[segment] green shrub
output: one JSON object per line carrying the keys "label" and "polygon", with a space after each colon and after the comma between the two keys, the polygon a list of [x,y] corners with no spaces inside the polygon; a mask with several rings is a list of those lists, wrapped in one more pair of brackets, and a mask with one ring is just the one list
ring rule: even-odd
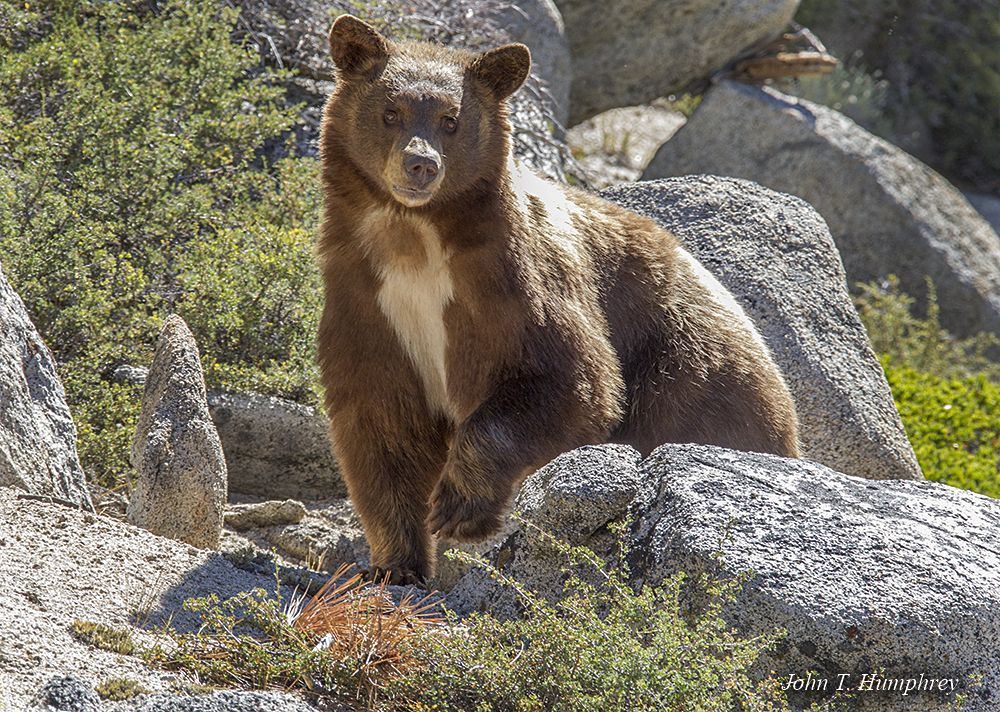
{"label": "green shrub", "polygon": [[121,363],[147,364],[162,319],[172,311],[182,314],[198,339],[210,385],[260,389],[311,400],[315,381],[312,346],[321,295],[311,252],[318,205],[314,161],[292,157],[269,167],[262,151],[265,142],[279,140],[292,124],[295,109],[283,108],[279,76],[260,69],[252,52],[231,40],[237,11],[213,0],[124,1],[41,0],[37,3],[0,6],[0,251],[3,267],[56,356],[80,433],[81,457],[91,479],[107,486],[122,485],[127,471],[127,449],[137,410],[134,388],[110,383],[110,372]]}
{"label": "green shrub", "polygon": [[894,399],[919,462],[927,479],[970,490],[994,497],[1000,497],[1000,387],[981,376],[959,379],[947,378],[920,372],[906,366],[894,366],[890,358],[883,361]]}
{"label": "green shrub", "polygon": [[[587,549],[572,547],[540,534],[566,557],[564,592],[559,601],[551,603],[478,559],[456,552],[449,552],[484,566],[493,578],[515,590],[524,608],[522,617],[504,621],[487,614],[473,614],[460,622],[452,615],[450,633],[430,630],[416,640],[416,654],[425,664],[387,685],[386,698],[392,708],[423,710],[575,711],[634,710],[786,710],[787,704],[774,679],[755,681],[748,671],[761,655],[778,642],[781,632],[749,639],[740,638],[722,619],[722,607],[736,596],[742,581],[719,582],[703,576],[686,580],[682,575],[637,590],[627,581],[628,571],[623,561],[609,567]],[[685,609],[681,601],[694,598],[705,604],[696,613]]]}
{"label": "green shrub", "polygon": [[919,463],[927,479],[1000,498],[1000,365],[988,358],[999,342],[995,335],[983,334],[964,340],[955,339],[940,324],[934,286],[928,281],[927,316],[922,319],[913,315],[914,298],[900,292],[897,279],[890,277],[885,284],[860,284],[856,304],[875,350],[881,357],[894,400]]}
{"label": "green shrub", "polygon": [[280,600],[258,588],[221,601],[215,594],[186,600],[183,607],[198,614],[201,620],[198,634],[166,633],[172,642],[165,646],[155,645],[141,654],[149,665],[192,673],[199,681],[226,686],[237,686],[252,689],[309,689],[309,685],[320,685],[327,689],[346,687],[354,670],[348,662],[333,659],[318,645],[319,639],[295,627],[284,614]]}
{"label": "green shrub", "polygon": [[1000,384],[1000,365],[991,359],[991,355],[1000,344],[997,335],[982,333],[964,340],[956,339],[940,323],[936,292],[932,281],[927,280],[927,313],[925,317],[914,316],[915,298],[900,291],[898,278],[891,274],[883,284],[872,283],[856,285],[855,305],[868,333],[874,352],[889,357],[893,364],[945,378],[965,378],[982,373]]}

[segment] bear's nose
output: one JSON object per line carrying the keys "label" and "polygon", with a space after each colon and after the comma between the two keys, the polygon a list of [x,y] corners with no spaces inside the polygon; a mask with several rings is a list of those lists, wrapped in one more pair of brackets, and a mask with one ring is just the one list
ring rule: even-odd
{"label": "bear's nose", "polygon": [[432,182],[439,172],[440,167],[436,159],[430,156],[419,154],[408,153],[404,159],[404,168],[410,180],[422,187]]}

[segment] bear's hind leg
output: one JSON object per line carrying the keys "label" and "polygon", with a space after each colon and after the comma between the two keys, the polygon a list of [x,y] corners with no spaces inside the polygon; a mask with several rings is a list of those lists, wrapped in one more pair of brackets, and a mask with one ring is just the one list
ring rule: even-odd
{"label": "bear's hind leg", "polygon": [[766,353],[755,355],[755,368],[749,359],[720,359],[716,368],[700,372],[680,366],[670,350],[662,349],[659,358],[651,358],[645,367],[627,377],[627,404],[625,418],[613,436],[613,441],[631,445],[645,455],[663,443],[698,443],[745,451],[766,453],[789,457],[799,457],[797,418],[793,400],[774,363]]}

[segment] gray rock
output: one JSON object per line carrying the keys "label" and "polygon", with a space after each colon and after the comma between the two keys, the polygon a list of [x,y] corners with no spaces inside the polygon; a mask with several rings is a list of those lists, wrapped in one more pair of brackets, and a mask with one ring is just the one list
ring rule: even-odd
{"label": "gray rock", "polygon": [[338,522],[326,513],[312,513],[300,523],[268,529],[262,532],[265,540],[290,560],[312,565],[319,569],[331,572],[343,565],[353,563],[364,569],[368,564],[368,550],[362,528],[350,508],[350,504],[345,500],[342,507],[350,512],[345,521]]}
{"label": "gray rock", "polygon": [[[863,674],[958,679],[957,689],[968,689],[973,674],[984,675],[966,710],[987,710],[1000,693],[1000,666],[995,653],[1000,641],[1000,622],[994,613],[1000,603],[1000,501],[935,483],[903,481],[871,481],[840,474],[816,463],[693,445],[664,445],[643,461],[618,446],[591,447],[563,456],[528,478],[516,503],[531,525],[555,532],[568,543],[590,546],[600,557],[615,561],[615,542],[598,523],[624,520],[632,523],[625,535],[633,581],[654,585],[677,572],[708,573],[722,580],[749,577],[723,615],[747,637],[785,628],[788,637],[759,662],[759,672],[774,671],[779,679],[811,670],[827,679],[846,672],[856,688]],[[496,546],[486,557],[528,588],[552,599],[563,591],[557,556],[521,529]],[[508,590],[476,571],[461,579],[446,601],[459,611],[488,610],[504,616],[517,613],[517,601]],[[898,694],[866,692],[852,709],[952,709],[927,693]]]}
{"label": "gray rock", "polygon": [[49,496],[93,509],[76,449],[76,429],[67,404],[63,387],[57,375],[55,361],[30,319],[24,305],[0,269],[0,400],[0,485],[12,485],[33,494]]}
{"label": "gray rock", "polygon": [[132,464],[139,475],[128,506],[128,521],[162,536],[184,541],[196,547],[212,549],[218,546],[223,520],[223,511],[227,498],[226,467],[219,438],[208,412],[203,374],[196,343],[186,324],[179,316],[171,315],[164,323],[145,385],[142,406],[132,450]]}
{"label": "gray rock", "polygon": [[314,712],[315,708],[300,699],[287,694],[264,692],[222,691],[204,695],[191,695],[183,696],[164,694],[146,696],[138,700],[133,709],[137,712],[232,712],[236,711],[243,712]]}
{"label": "gray rock", "polygon": [[101,700],[91,684],[85,682],[76,677],[67,675],[54,677],[42,687],[33,703],[32,711],[41,712],[99,712],[101,705]]}
{"label": "gray rock", "polygon": [[863,129],[833,110],[768,89],[724,81],[710,90],[684,128],[662,146],[644,174],[646,179],[703,172],[745,178],[805,199],[823,215],[838,246],[850,281],[877,281],[892,273],[899,276],[903,290],[914,296],[924,295],[927,274],[935,281],[944,328],[963,336],[982,330],[1000,332],[1000,238],[954,187],[925,165]]}
{"label": "gray rock", "polygon": [[549,533],[571,541],[588,541],[615,516],[626,509],[639,490],[641,483],[639,469],[642,457],[630,446],[610,444],[599,446],[586,446],[560,455],[524,484],[518,495],[515,510]]}
{"label": "gray rock", "polygon": [[678,236],[686,248],[735,296],[759,329],[783,372],[795,400],[799,421],[803,456],[845,473],[875,479],[921,479],[922,475],[894,405],[885,377],[847,293],[843,271],[835,246],[821,217],[808,205],[790,196],[778,194],[747,181],[701,176],[622,186],[603,192],[604,196],[637,212],[651,217]]}
{"label": "gray rock", "polygon": [[520,42],[527,45],[531,51],[532,65],[532,74],[537,80],[536,88],[551,99],[553,115],[561,125],[565,126],[569,116],[570,94],[570,83],[572,75],[570,52],[561,14],[552,0],[520,0],[516,3],[491,2],[489,10],[490,22],[506,34],[510,41]]}
{"label": "gray rock", "polygon": [[[145,634],[159,630],[168,623],[180,632],[197,632],[201,623],[197,615],[183,608],[184,600],[215,594],[222,600],[260,587],[274,597],[276,584],[275,565],[266,566],[259,573],[237,568],[221,554],[198,549],[110,518],[42,501],[21,499],[15,489],[0,486],[0,582],[0,663],[0,702],[4,702],[3,712],[28,711],[40,688],[56,676],[71,675],[90,684],[123,677],[155,693],[176,690],[186,683],[183,674],[148,667],[139,657],[122,655],[88,645],[72,633],[73,620],[89,621],[131,631],[140,645],[152,642]],[[100,709],[118,709],[118,703],[104,702]]]}
{"label": "gray rock", "polygon": [[330,445],[327,419],[314,408],[272,396],[218,392],[210,392],[208,396],[209,411],[219,435],[225,455],[230,492],[273,498],[287,498],[304,500],[346,496],[346,490]]}
{"label": "gray rock", "polygon": [[[317,570],[334,571],[343,564],[355,564],[362,569],[368,566],[368,550],[361,524],[349,501],[345,498],[309,503],[306,507],[297,502],[273,502],[231,506],[226,516],[227,525],[222,546],[227,551],[240,552],[250,545],[262,551],[273,551],[289,564],[295,566],[307,566]],[[239,511],[241,520],[231,524],[231,516]],[[251,515],[244,518],[244,513]]]}
{"label": "gray rock", "polygon": [[566,139],[590,186],[596,189],[638,180],[658,148],[686,122],[684,115],[664,102],[655,102],[650,105],[618,108],[601,113],[567,130]]}
{"label": "gray rock", "polygon": [[428,582],[428,588],[438,591],[452,591],[458,581],[475,568],[467,559],[449,556],[448,551],[459,552],[474,558],[483,556],[492,551],[496,545],[504,541],[520,528],[520,523],[512,517],[507,517],[502,523],[500,529],[485,539],[475,542],[456,542],[448,540],[437,540],[437,567],[434,575]]}
{"label": "gray rock", "polygon": [[[223,391],[210,391],[207,395],[209,411],[220,438],[227,466],[229,493],[260,497],[287,498],[308,500],[346,497],[347,493],[329,442],[327,419],[315,408],[282,398],[254,393],[234,393]],[[130,365],[121,365],[114,370],[112,378],[117,383],[143,385],[149,369]]]}
{"label": "gray rock", "polygon": [[[748,635],[779,627],[788,630],[787,642],[761,663],[782,678],[816,669],[822,678],[850,672],[853,686],[867,673],[892,678],[954,678],[965,689],[975,674],[983,674],[982,686],[963,710],[994,709],[1000,690],[1000,664],[995,653],[1000,642],[1000,621],[995,614],[1000,602],[1000,501],[936,483],[899,481],[869,482],[844,475],[812,463],[696,446],[664,446],[642,464],[644,488],[629,510],[637,518],[631,546],[642,556],[636,567],[648,582],[679,571],[712,571],[727,577],[752,571],[750,580],[727,615],[734,624]],[[952,709],[925,693],[906,698],[890,693],[862,693],[858,709]]]}
{"label": "gray rock", "polygon": [[293,500],[284,500],[232,505],[227,510],[224,517],[225,525],[235,530],[239,531],[257,527],[299,523],[306,514],[306,508],[301,502]]}
{"label": "gray rock", "polygon": [[724,5],[703,0],[664,2],[660,0],[615,0],[609,3],[590,0],[555,0],[564,20],[573,64],[573,78],[570,96],[570,125],[575,124],[606,109],[640,104],[680,91],[693,82],[705,79],[755,44],[779,35],[793,17],[799,0],[735,0]]}
{"label": "gray rock", "polygon": [[137,386],[144,385],[147,377],[149,369],[144,367],[135,366],[130,364],[123,364],[116,367],[112,373],[111,381],[120,385],[133,385]]}

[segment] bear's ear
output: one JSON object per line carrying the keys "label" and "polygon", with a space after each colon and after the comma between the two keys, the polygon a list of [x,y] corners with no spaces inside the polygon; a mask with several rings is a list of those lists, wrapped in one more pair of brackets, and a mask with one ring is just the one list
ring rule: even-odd
{"label": "bear's ear", "polygon": [[390,43],[370,25],[350,15],[345,14],[338,17],[332,25],[329,36],[329,40],[331,55],[336,66],[342,73],[357,75],[366,73],[379,62],[387,58],[391,47]]}
{"label": "bear's ear", "polygon": [[488,51],[478,56],[469,67],[469,71],[482,85],[486,87],[497,100],[502,100],[514,93],[528,77],[531,64],[531,56],[528,47],[519,43],[512,43]]}

